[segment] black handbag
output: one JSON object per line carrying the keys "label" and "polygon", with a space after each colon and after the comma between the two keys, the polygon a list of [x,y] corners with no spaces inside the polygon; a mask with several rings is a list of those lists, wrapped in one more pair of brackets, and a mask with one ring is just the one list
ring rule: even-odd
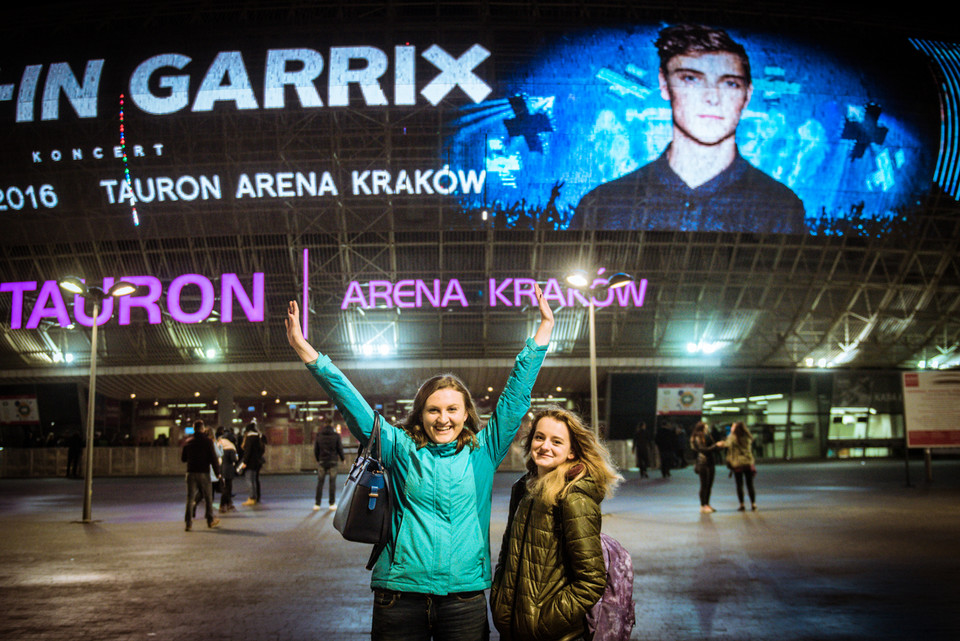
{"label": "black handbag", "polygon": [[392,527],[392,498],[388,473],[381,460],[380,415],[375,412],[373,429],[366,447],[361,448],[341,491],[333,523],[335,528],[349,541],[374,544],[374,548],[366,566],[368,570],[372,568],[377,558],[389,539]]}

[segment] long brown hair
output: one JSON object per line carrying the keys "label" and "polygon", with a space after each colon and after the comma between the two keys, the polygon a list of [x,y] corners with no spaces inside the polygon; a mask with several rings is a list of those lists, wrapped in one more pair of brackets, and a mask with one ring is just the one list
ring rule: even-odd
{"label": "long brown hair", "polygon": [[[526,460],[526,467],[531,473],[527,483],[528,491],[548,505],[555,505],[558,499],[562,498],[574,482],[589,475],[606,496],[610,496],[618,484],[623,480],[613,463],[609,452],[577,414],[556,406],[552,406],[536,412],[529,431],[522,442]],[[537,467],[531,456],[532,441],[539,421],[545,417],[549,417],[566,425],[570,435],[571,451],[575,457],[571,460],[566,460],[542,477],[537,474]]]}
{"label": "long brown hair", "polygon": [[732,424],[730,435],[740,441],[747,439],[753,439],[752,435],[743,422],[737,421]]}
{"label": "long brown hair", "polygon": [[703,441],[704,446],[706,447],[706,439],[708,435],[706,424],[702,421],[698,421],[694,427],[690,437],[691,448],[696,449],[695,443],[698,439]]}
{"label": "long brown hair", "polygon": [[441,374],[433,377],[422,384],[415,397],[413,407],[408,415],[400,424],[407,432],[419,448],[432,442],[429,438],[422,424],[422,414],[428,398],[435,392],[442,389],[452,389],[461,393],[463,397],[466,414],[463,429],[457,437],[457,454],[467,445],[471,450],[477,448],[479,444],[476,435],[480,430],[480,420],[472,397],[466,386],[459,378],[452,374]]}

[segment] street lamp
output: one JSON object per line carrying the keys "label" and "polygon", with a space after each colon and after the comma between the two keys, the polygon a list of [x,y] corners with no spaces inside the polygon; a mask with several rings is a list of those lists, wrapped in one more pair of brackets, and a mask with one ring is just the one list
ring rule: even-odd
{"label": "street lamp", "polygon": [[566,282],[573,287],[581,290],[589,296],[588,314],[589,322],[589,354],[590,376],[591,406],[591,422],[594,433],[599,434],[598,384],[597,377],[596,335],[595,322],[595,294],[622,287],[627,285],[635,280],[633,276],[625,273],[619,272],[606,279],[596,277],[591,284],[588,274],[582,270],[576,270],[566,275]]}
{"label": "street lamp", "polygon": [[79,277],[69,276],[59,281],[59,286],[66,291],[93,300],[91,340],[90,375],[87,409],[86,430],[85,482],[82,523],[91,523],[94,434],[94,418],[96,378],[97,340],[100,308],[102,301],[109,297],[118,297],[131,294],[136,290],[136,286],[128,282],[120,281],[114,284],[106,291],[99,287],[86,285]]}

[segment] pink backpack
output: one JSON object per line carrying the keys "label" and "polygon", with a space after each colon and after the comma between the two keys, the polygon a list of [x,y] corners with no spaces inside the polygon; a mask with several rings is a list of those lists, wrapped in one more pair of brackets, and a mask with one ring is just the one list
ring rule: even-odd
{"label": "pink backpack", "polygon": [[607,574],[607,583],[603,595],[586,616],[587,624],[594,641],[628,641],[635,622],[635,603],[633,599],[633,566],[631,556],[617,540],[601,532],[601,546]]}

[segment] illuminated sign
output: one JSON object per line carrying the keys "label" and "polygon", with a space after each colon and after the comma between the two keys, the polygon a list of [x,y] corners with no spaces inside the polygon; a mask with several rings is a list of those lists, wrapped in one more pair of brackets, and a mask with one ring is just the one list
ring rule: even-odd
{"label": "illuminated sign", "polygon": [[[26,45],[0,66],[0,120],[9,124],[0,160],[0,223],[7,243],[49,236],[48,220],[77,220],[92,210],[119,212],[137,205],[141,227],[132,231],[132,217],[116,216],[111,232],[117,239],[209,233],[209,221],[225,219],[269,225],[305,207],[316,207],[310,227],[321,232],[368,230],[388,208],[393,230],[453,229],[648,230],[838,234],[906,225],[934,187],[954,197],[960,192],[958,91],[951,62],[957,45],[855,32],[841,39],[801,30],[773,33],[747,29],[639,23],[552,31],[548,38],[515,36],[508,51],[470,40],[410,42],[392,23],[371,21],[361,44],[269,43],[256,30],[218,35],[208,41],[229,43],[206,50],[199,41],[185,47],[178,33],[157,34],[157,47],[134,53],[93,54],[82,39],[68,58],[45,59]],[[116,126],[120,94],[127,100],[123,123],[128,160],[125,167]],[[179,214],[185,203],[191,208],[181,227],[165,226],[162,214]],[[702,54],[697,37],[722,46]],[[402,284],[399,301],[409,302]]]}
{"label": "illuminated sign", "polygon": [[[340,309],[359,308],[466,308],[475,305],[485,305],[491,308],[512,308],[537,305],[534,287],[537,281],[527,278],[488,279],[485,291],[466,290],[458,279],[442,280],[405,279],[394,282],[383,280],[349,282]],[[199,323],[211,319],[218,300],[217,289],[212,280],[200,274],[184,274],[173,279],[164,291],[161,280],[153,276],[128,276],[121,279],[138,286],[136,294],[116,298],[105,298],[96,320],[98,326],[109,322],[116,312],[119,325],[131,325],[134,310],[141,310],[149,324],[161,324],[164,310],[176,322],[187,324]],[[0,283],[0,293],[11,294],[11,315],[9,319],[11,329],[36,329],[45,318],[54,319],[62,328],[73,324],[58,282],[49,280],[44,282],[26,281]],[[638,308],[643,307],[648,281],[644,279],[592,296],[572,288],[563,288],[555,278],[542,285],[544,299],[556,306],[584,306]],[[229,323],[234,321],[234,303],[238,304],[248,322],[262,322],[265,318],[265,280],[263,272],[253,273],[248,289],[236,274],[227,273],[220,275],[219,296],[219,322]],[[74,320],[82,326],[91,327],[95,321],[86,311],[86,302],[82,296],[74,294],[72,302]],[[185,291],[192,301],[199,301],[195,309],[184,309]],[[110,289],[116,279],[108,276],[103,282],[104,290]],[[34,294],[29,309],[25,309],[28,293]],[[30,312],[24,324],[24,312]]]}
{"label": "illuminated sign", "polygon": [[[39,284],[35,281],[11,282],[0,283],[0,293],[8,292],[12,295],[10,325],[11,329],[36,329],[44,318],[54,318],[61,327],[69,327],[72,323],[60,287],[56,281],[50,280],[41,283],[25,326],[23,321],[25,293],[37,291]],[[170,283],[166,293],[166,310],[173,319],[181,323],[200,323],[210,318],[216,302],[215,287],[209,278],[198,274],[183,274]],[[129,276],[121,279],[138,286],[137,293],[115,299],[106,297],[96,320],[98,326],[107,323],[113,316],[116,304],[119,325],[130,325],[133,309],[140,309],[145,313],[149,325],[162,323],[161,298],[163,291],[161,280],[152,276]],[[264,273],[254,273],[249,293],[235,273],[225,273],[220,277],[220,321],[224,323],[233,322],[234,302],[239,304],[249,322],[262,322],[265,317]],[[85,299],[79,295],[73,295],[74,318],[78,324],[89,327],[94,324],[94,320],[85,310]],[[199,292],[200,304],[196,310],[186,311],[181,302],[184,290],[189,287]],[[104,278],[103,287],[106,291],[115,281],[113,277]]]}
{"label": "illuminated sign", "polygon": [[[129,79],[131,101],[145,113],[156,115],[174,114],[188,107],[193,112],[210,112],[219,103],[230,103],[238,111],[285,108],[285,90],[291,87],[303,109],[325,107],[315,85],[326,67],[323,55],[314,49],[268,49],[262,69],[263,85],[259,100],[241,51],[222,51],[217,53],[201,79],[191,102],[191,74],[180,72],[193,62],[191,57],[176,52],[153,56],[137,65]],[[350,103],[350,85],[358,87],[365,106],[416,105],[416,47],[394,46],[393,97],[388,98],[381,81],[391,65],[387,53],[374,46],[330,47],[327,68],[327,107],[347,107]],[[102,73],[106,60],[87,60],[80,79],[66,62],[25,66],[18,83],[0,85],[0,100],[15,100],[15,123],[35,122],[39,97],[40,121],[57,121],[60,117],[61,96],[68,103],[79,118],[97,118],[100,114],[98,108]],[[434,107],[458,86],[475,102],[481,102],[492,90],[474,71],[491,53],[476,43],[456,58],[434,43],[420,55],[440,72],[419,92]],[[46,69],[42,92],[38,82]]]}
{"label": "illuminated sign", "polygon": [[691,384],[659,384],[657,392],[657,415],[700,415],[703,408],[703,392],[704,386],[701,382]]}
{"label": "illuminated sign", "polygon": [[[341,303],[341,309],[347,309],[352,305],[365,309],[378,307],[417,308],[426,307],[441,308],[470,306],[469,298],[458,279],[452,279],[445,283],[438,279],[427,281],[420,279],[411,279],[396,281],[376,280],[363,283],[356,281],[350,282]],[[628,283],[622,287],[605,291],[599,297],[588,295],[576,289],[562,287],[557,279],[549,279],[542,287],[544,299],[560,307],[589,306],[592,301],[595,306],[643,307],[647,285],[646,279]],[[502,307],[506,308],[538,305],[535,290],[536,280],[528,278],[507,278],[502,280],[488,279],[486,291],[474,294],[474,304],[484,304],[492,308]],[[607,281],[596,281],[601,284]]]}

